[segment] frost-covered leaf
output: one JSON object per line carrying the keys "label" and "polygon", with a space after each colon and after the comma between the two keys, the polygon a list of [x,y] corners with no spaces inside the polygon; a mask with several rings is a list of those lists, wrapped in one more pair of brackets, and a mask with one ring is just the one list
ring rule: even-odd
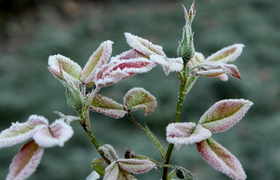
{"label": "frost-covered leaf", "polygon": [[119,159],[117,162],[120,167],[125,170],[131,173],[136,174],[144,173],[154,168],[156,169],[156,164],[151,161],[147,159],[143,160],[135,159]]}
{"label": "frost-covered leaf", "polygon": [[59,119],[54,122],[48,127],[44,126],[45,127],[40,127],[36,133],[34,134],[33,138],[38,145],[46,148],[47,147],[60,146],[62,147],[66,141],[68,141],[72,136],[74,132],[73,131],[72,127],[63,121],[63,119]]}
{"label": "frost-covered leaf", "polygon": [[101,44],[95,52],[91,55],[84,68],[83,69],[81,76],[81,80],[87,84],[88,86],[92,86],[94,83],[96,72],[99,69],[105,64],[108,62],[112,53],[112,46],[113,42],[109,40],[102,42]]}
{"label": "frost-covered leaf", "polygon": [[137,59],[133,59],[122,61],[112,61],[108,64],[107,65],[102,67],[97,73],[96,80],[96,86],[99,87],[107,86],[118,82],[139,73],[145,73],[151,70],[155,65],[155,63],[146,59],[147,58],[135,58]]}
{"label": "frost-covered leaf", "polygon": [[11,165],[10,164],[9,172],[6,178],[6,180],[22,180],[26,179],[35,171],[37,167],[40,162],[44,150],[43,148],[38,146],[34,141],[30,141],[23,146],[20,151],[14,158]]}
{"label": "frost-covered leaf", "polygon": [[112,162],[117,160],[118,158],[118,156],[116,152],[112,146],[108,144],[106,144],[104,145],[99,147],[98,150],[99,152],[103,153],[106,158],[110,161]]}
{"label": "frost-covered leaf", "polygon": [[175,71],[176,72],[180,72],[182,70],[183,66],[183,61],[181,57],[177,58],[167,58],[163,56],[157,55],[151,55],[150,58],[150,60],[163,66],[163,69],[166,75],[167,75],[171,72]]}
{"label": "frost-covered leaf", "polygon": [[242,44],[236,44],[229,46],[222,49],[213,54],[206,59],[207,63],[208,62],[220,61],[225,63],[236,60],[240,55],[242,52],[244,45]]}
{"label": "frost-covered leaf", "polygon": [[225,99],[227,100],[223,100],[216,103],[206,111],[200,119],[199,122],[201,125],[212,132],[221,132],[226,130],[230,128],[242,119],[242,118],[253,104],[252,102],[247,100],[241,99]]}
{"label": "frost-covered leaf", "polygon": [[72,83],[76,84],[80,84],[81,83],[80,80],[82,70],[80,66],[75,62],[68,58],[59,54],[58,54],[56,55],[49,56],[48,63],[50,71],[53,73],[56,78],[59,73],[66,81],[74,82]]}
{"label": "frost-covered leaf", "polygon": [[150,55],[160,55],[166,57],[165,53],[163,52],[162,47],[158,45],[154,45],[154,44],[147,40],[127,32],[125,33],[124,33],[128,44],[134,49],[139,52],[148,57],[150,57]]}
{"label": "frost-covered leaf", "polygon": [[236,79],[241,79],[241,77],[238,70],[236,66],[231,64],[223,64],[225,65],[221,66],[221,69],[226,73],[233,77],[238,78]]}
{"label": "frost-covered leaf", "polygon": [[217,170],[227,175],[233,179],[240,180],[244,180],[246,179],[246,175],[239,160],[226,149],[214,140],[211,138],[209,138],[205,140],[197,143],[197,147],[200,154],[204,160]]}
{"label": "frost-covered leaf", "polygon": [[167,138],[166,138],[168,142],[174,144],[177,149],[179,149],[182,144],[188,145],[196,142],[199,142],[208,138],[211,137],[212,133],[207,129],[206,129],[200,125],[196,125],[195,123],[171,123],[167,126],[166,130],[166,134]]}
{"label": "frost-covered leaf", "polygon": [[114,57],[112,57],[113,62],[115,60],[127,60],[141,57],[143,58],[147,57],[145,56],[139,52],[134,49],[130,49],[130,50],[124,52]]}
{"label": "frost-covered leaf", "polygon": [[118,103],[110,98],[103,96],[97,93],[93,99],[92,103],[90,107],[90,111],[91,109],[92,111],[102,113],[108,116],[115,118],[122,118],[126,113],[126,112],[123,105]]}
{"label": "frost-covered leaf", "polygon": [[195,73],[202,76],[212,77],[216,77],[225,73],[222,69],[210,69],[208,70],[199,70]]}
{"label": "frost-covered leaf", "polygon": [[34,133],[41,127],[47,127],[48,125],[48,120],[41,116],[33,115],[31,115],[27,121],[23,123],[15,122],[17,123],[12,123],[12,126],[9,128],[1,132],[0,137],[0,148],[12,146],[16,144],[18,144],[27,140],[33,137]]}
{"label": "frost-covered leaf", "polygon": [[103,180],[117,180],[119,173],[119,168],[117,163],[116,162],[115,160],[114,162],[113,162],[108,166],[107,166],[105,170],[105,174]]}
{"label": "frost-covered leaf", "polygon": [[126,105],[129,110],[134,111],[142,108],[144,110],[145,114],[146,115],[152,112],[153,112],[157,105],[156,98],[143,88],[132,88],[132,89],[128,91],[124,97],[124,105]]}

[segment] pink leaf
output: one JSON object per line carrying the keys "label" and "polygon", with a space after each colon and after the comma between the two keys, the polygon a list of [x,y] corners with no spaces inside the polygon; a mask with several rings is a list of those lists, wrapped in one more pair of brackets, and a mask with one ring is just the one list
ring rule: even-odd
{"label": "pink leaf", "polygon": [[63,123],[63,119],[59,119],[54,122],[48,127],[42,127],[34,134],[33,138],[38,145],[44,147],[52,147],[57,145],[62,147],[66,141],[68,141],[72,136],[74,132],[71,126],[64,122]]}
{"label": "pink leaf", "polygon": [[91,56],[87,62],[85,66],[82,71],[81,78],[81,80],[90,85],[93,85],[94,83],[96,72],[99,69],[105,64],[108,62],[112,53],[112,46],[113,42],[109,40],[102,42],[101,44],[98,48]]}
{"label": "pink leaf", "polygon": [[221,69],[226,73],[233,77],[238,78],[236,79],[241,79],[239,72],[236,66],[231,64],[223,64],[225,65],[221,66]]}
{"label": "pink leaf", "polygon": [[216,77],[221,75],[225,73],[224,70],[220,69],[211,69],[207,70],[198,70],[196,73],[196,74],[209,77]]}
{"label": "pink leaf", "polygon": [[240,55],[242,52],[244,45],[242,44],[235,44],[230,46],[229,46],[222,49],[213,54],[206,59],[206,62],[211,62],[218,61],[226,63],[229,62],[236,60]]}
{"label": "pink leaf", "polygon": [[163,51],[161,46],[152,44],[152,43],[147,40],[137,36],[133,35],[130,33],[124,33],[126,38],[127,42],[132,48],[141,53],[147,57],[150,57],[150,55],[160,55],[166,57],[165,53]]}
{"label": "pink leaf", "polygon": [[102,113],[108,116],[115,118],[122,118],[126,113],[125,109],[124,111],[124,106],[109,98],[101,95],[97,93],[93,99],[92,103],[90,107],[90,111],[91,109],[92,111]]}
{"label": "pink leaf", "polygon": [[156,98],[143,88],[132,88],[132,89],[128,91],[124,97],[124,103],[127,107],[129,109],[132,111],[134,111],[142,108],[144,110],[145,114],[146,115],[152,112],[153,112],[157,105]]}
{"label": "pink leaf", "polygon": [[27,140],[33,137],[33,136],[40,127],[47,127],[48,123],[48,120],[41,116],[33,115],[31,115],[27,121],[23,123],[17,123],[19,122],[13,123],[11,127],[1,132],[0,137],[0,148],[12,146],[16,144],[18,144]]}
{"label": "pink leaf", "polygon": [[155,63],[148,60],[144,58],[136,58],[138,59],[134,59],[122,61],[111,61],[108,65],[104,66],[97,72],[96,81],[96,86],[99,87],[108,86],[108,85],[116,83],[133,75],[140,73],[145,73],[151,70],[155,65]]}
{"label": "pink leaf", "polygon": [[199,122],[201,125],[212,132],[221,132],[226,130],[230,128],[242,119],[242,118],[253,104],[252,102],[247,100],[241,99],[225,99],[227,100],[223,100],[216,103],[206,111],[200,119]]}
{"label": "pink leaf", "polygon": [[211,137],[212,133],[207,129],[206,129],[200,125],[196,125],[195,123],[172,123],[168,125],[166,129],[166,134],[167,138],[166,138],[168,142],[174,144],[177,149],[179,149],[182,144],[188,145],[196,142],[199,142],[208,138]]}
{"label": "pink leaf", "polygon": [[120,60],[126,60],[133,59],[141,57],[145,58],[145,56],[139,52],[134,49],[130,49],[130,50],[124,52],[120,54],[115,57],[112,57],[112,60],[117,60],[115,59]]}
{"label": "pink leaf", "polygon": [[107,166],[105,170],[105,174],[103,180],[117,180],[119,173],[119,168],[117,163],[116,162],[115,160],[114,162],[113,162],[108,166]]}
{"label": "pink leaf", "polygon": [[154,168],[156,169],[156,164],[149,160],[145,159],[146,160],[132,159],[119,159],[118,161],[117,159],[117,164],[123,169],[131,173],[136,174],[144,173]]}
{"label": "pink leaf", "polygon": [[226,149],[218,143],[211,138],[207,139],[197,143],[197,148],[200,154],[204,160],[217,170],[227,175],[233,179],[239,180],[243,180],[246,179],[246,175],[239,160]]}
{"label": "pink leaf", "polygon": [[25,144],[17,155],[15,156],[9,169],[9,173],[6,178],[6,180],[23,180],[28,178],[36,169],[40,161],[43,154],[44,149],[43,148],[38,146],[34,141],[32,141]]}

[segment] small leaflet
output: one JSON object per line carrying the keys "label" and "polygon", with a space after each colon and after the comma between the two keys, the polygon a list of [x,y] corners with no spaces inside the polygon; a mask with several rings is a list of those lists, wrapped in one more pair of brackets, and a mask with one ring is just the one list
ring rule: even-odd
{"label": "small leaflet", "polygon": [[100,95],[101,94],[96,94],[93,99],[92,103],[90,107],[90,111],[91,110],[95,112],[98,112],[106,115],[117,119],[120,118],[124,117],[124,115],[128,112],[124,110],[124,106],[122,104],[118,103],[110,98]]}
{"label": "small leaflet", "polygon": [[224,48],[220,50],[208,57],[205,61],[208,62],[213,62],[217,61],[224,62],[224,63],[231,62],[237,59],[241,54],[243,50],[244,45],[242,44],[235,44]]}
{"label": "small leaflet", "polygon": [[146,115],[147,115],[152,112],[153,112],[157,105],[156,98],[143,88],[132,88],[132,89],[128,91],[124,97],[124,105],[129,109],[132,111],[134,111],[142,108],[144,110],[145,114]]}

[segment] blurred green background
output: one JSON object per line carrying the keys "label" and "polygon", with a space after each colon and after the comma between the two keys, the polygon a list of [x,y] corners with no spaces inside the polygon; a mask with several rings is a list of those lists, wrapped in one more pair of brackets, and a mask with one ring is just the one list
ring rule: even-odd
{"label": "blurred green background", "polygon": [[[140,0],[105,0],[101,1],[75,0],[48,1],[44,0],[0,0],[0,119],[0,130],[7,128],[14,121],[25,122],[31,114],[43,115],[52,123],[58,116],[52,111],[59,111],[72,116],[76,113],[67,106],[63,87],[47,69],[48,56],[59,53],[68,57],[84,66],[88,58],[100,43],[108,39],[114,41],[113,50],[114,56],[130,48],[126,43],[123,33],[130,32],[162,46],[169,57],[176,57],[176,50],[181,36],[184,23],[183,4],[189,9],[192,1],[188,0],[153,0],[148,1]],[[201,52],[207,57],[223,47],[237,43],[245,43],[245,48],[242,54],[234,64],[238,66],[243,80],[229,78],[229,82],[223,82],[216,78],[200,78],[186,99],[180,121],[198,121],[201,115],[216,101],[227,98],[242,98],[251,100],[254,104],[242,121],[226,132],[214,134],[213,138],[233,153],[241,162],[247,174],[249,180],[278,180],[280,176],[280,145],[279,141],[280,131],[280,114],[278,110],[280,106],[279,76],[280,38],[279,28],[280,24],[279,17],[280,1],[270,0],[196,0],[197,14],[193,23],[196,51]],[[165,128],[167,124],[173,121],[177,101],[178,83],[178,78],[175,72],[166,77],[161,67],[157,67],[148,73],[135,76],[118,84],[102,89],[100,93],[121,102],[125,93],[132,87],[143,87],[157,98],[158,106],[153,113],[145,117],[142,111],[132,113],[141,124],[146,123],[167,149],[168,144],[165,140]],[[85,179],[91,171],[91,160],[100,157],[77,122],[72,122],[72,126],[75,130],[75,134],[64,146],[47,149],[37,170],[29,179],[38,180]],[[137,154],[143,154],[159,160],[160,156],[154,144],[126,117],[118,120],[107,117],[101,114],[91,113],[91,120],[92,130],[101,144],[107,143],[113,145],[121,157],[124,153],[124,149],[128,147]],[[174,151],[170,161],[193,171],[200,180],[229,179],[228,177],[215,170],[202,160],[196,149],[196,145],[188,145]],[[8,172],[9,164],[22,145],[22,144],[0,150],[0,179],[4,179]],[[162,172],[153,171],[136,177],[140,179],[160,179]]]}

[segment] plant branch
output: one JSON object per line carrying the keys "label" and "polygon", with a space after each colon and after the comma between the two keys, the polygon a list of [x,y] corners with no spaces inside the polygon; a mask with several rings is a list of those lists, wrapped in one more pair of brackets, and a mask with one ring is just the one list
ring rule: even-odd
{"label": "plant branch", "polygon": [[165,159],[166,155],[165,151],[161,144],[155,136],[146,125],[145,128],[139,123],[136,120],[131,114],[129,110],[127,114],[128,116],[136,126],[146,134],[154,143],[158,148],[163,160]]}

